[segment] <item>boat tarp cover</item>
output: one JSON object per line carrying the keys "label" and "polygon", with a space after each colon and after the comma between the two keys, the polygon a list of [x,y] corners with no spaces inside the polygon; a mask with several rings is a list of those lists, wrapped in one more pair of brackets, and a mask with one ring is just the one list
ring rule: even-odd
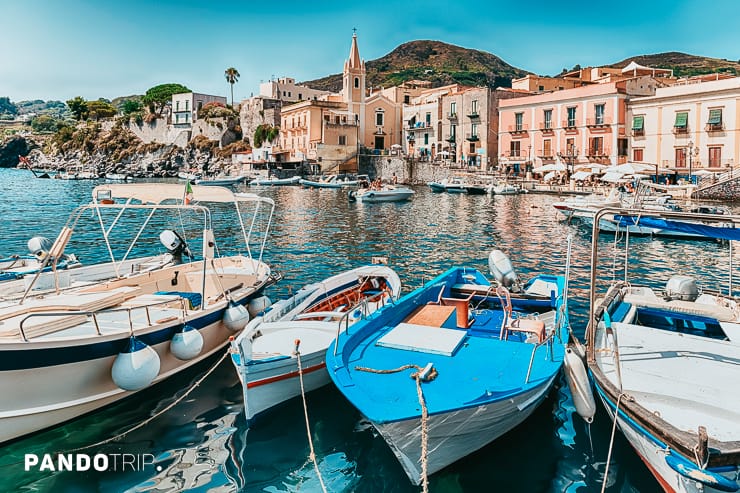
{"label": "boat tarp cover", "polygon": [[640,226],[652,228],[696,234],[712,238],[731,240],[740,240],[740,229],[729,227],[712,226],[700,223],[661,219],[650,217],[620,216],[616,216],[621,226],[627,226],[639,223]]}
{"label": "boat tarp cover", "polygon": [[[100,197],[99,193],[106,194],[110,192],[110,198],[117,199],[131,199],[138,200],[143,204],[159,204],[168,200],[183,200],[186,192],[186,184],[164,183],[147,183],[143,184],[106,184],[95,187],[92,193],[94,202]],[[191,185],[192,193],[192,202],[206,202],[271,201],[255,194],[241,193],[235,193],[227,188],[216,186],[203,186]]]}

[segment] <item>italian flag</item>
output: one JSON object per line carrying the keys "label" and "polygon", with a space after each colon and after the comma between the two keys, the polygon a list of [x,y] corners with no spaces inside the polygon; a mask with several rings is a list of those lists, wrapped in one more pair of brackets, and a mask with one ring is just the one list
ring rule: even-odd
{"label": "italian flag", "polygon": [[188,180],[186,184],[184,196],[183,201],[184,205],[189,205],[193,199],[193,190],[189,180]]}

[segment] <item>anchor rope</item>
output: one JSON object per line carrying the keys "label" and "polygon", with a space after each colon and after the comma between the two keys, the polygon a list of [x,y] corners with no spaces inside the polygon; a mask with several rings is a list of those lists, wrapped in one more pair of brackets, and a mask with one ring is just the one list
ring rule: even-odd
{"label": "anchor rope", "polygon": [[[230,352],[227,350],[209,370],[202,376],[184,393],[167,406],[145,420],[130,428],[110,438],[91,444],[71,449],[56,452],[55,455],[62,455],[77,452],[104,445],[116,441],[137,430],[145,426],[176,406],[191,394],[208,376],[212,374],[219,365],[229,356]],[[23,464],[24,460],[3,464],[0,467],[4,467]]]}
{"label": "anchor rope", "polygon": [[608,479],[608,474],[615,436],[618,414],[621,401],[622,397],[626,394],[620,391],[617,401],[615,410],[613,426],[612,428],[610,442],[605,470],[604,477],[602,484],[601,493],[604,493]]}
{"label": "anchor rope", "polygon": [[[395,369],[390,369],[382,370],[356,366],[354,370],[380,374],[386,374],[397,373],[409,369],[414,369],[418,370],[410,375],[415,380],[417,392],[417,397],[422,410],[421,417],[421,457],[420,455],[421,467],[422,493],[428,493],[428,411],[422,389],[421,385],[422,379],[421,375],[423,368],[414,364],[407,364]],[[436,378],[438,374],[437,370],[433,368],[424,381],[430,381]]]}
{"label": "anchor rope", "polygon": [[321,488],[324,493],[328,493],[322,477],[317,461],[312,439],[312,436],[309,421],[307,405],[304,386],[302,365],[301,358],[301,354],[299,350],[300,340],[295,340],[295,351],[292,353],[296,356],[297,362],[299,379],[300,383],[301,391],[307,435],[310,451],[309,458],[313,463]]}

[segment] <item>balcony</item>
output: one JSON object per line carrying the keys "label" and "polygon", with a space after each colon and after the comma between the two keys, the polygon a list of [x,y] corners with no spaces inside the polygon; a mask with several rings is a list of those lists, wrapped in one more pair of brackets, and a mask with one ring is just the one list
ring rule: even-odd
{"label": "balcony", "polygon": [[451,135],[447,136],[444,140],[450,143],[452,143],[456,142],[456,135],[452,134],[454,135]]}
{"label": "balcony", "polygon": [[555,155],[553,154],[552,149],[541,149],[537,151],[537,157],[543,160],[553,160],[555,159]]}
{"label": "balcony", "polygon": [[689,131],[688,126],[674,126],[673,129],[673,133],[678,137],[688,137],[689,133]]}
{"label": "balcony", "polygon": [[457,120],[458,118],[458,116],[456,112],[451,112],[447,113],[447,118],[450,120]]}
{"label": "balcony", "polygon": [[574,120],[566,120],[562,121],[562,128],[563,128],[570,131],[575,131],[577,127],[576,126],[576,121]]}
{"label": "balcony", "polygon": [[632,132],[632,136],[635,137],[643,137],[645,136],[645,132],[644,129],[633,129]]}
{"label": "balcony", "polygon": [[553,133],[554,131],[551,120],[550,122],[542,122],[539,124],[539,128],[542,133]]}
{"label": "balcony", "polygon": [[417,122],[417,123],[413,125],[409,125],[407,128],[408,131],[427,131],[434,128],[431,122],[427,123],[428,122]]}
{"label": "balcony", "polygon": [[605,158],[609,157],[610,153],[609,148],[603,147],[599,147],[595,148],[591,148],[587,150],[587,157],[594,158]]}
{"label": "balcony", "polygon": [[476,110],[471,110],[467,115],[468,118],[473,119],[479,119],[480,117],[479,112]]}
{"label": "balcony", "polygon": [[527,158],[522,153],[522,151],[518,150],[511,150],[507,152],[506,151],[501,153],[501,156],[513,161],[523,161]]}
{"label": "balcony", "polygon": [[705,127],[705,131],[709,133],[716,132],[721,132],[725,131],[724,124],[720,122],[721,123],[707,123]]}
{"label": "balcony", "polygon": [[519,124],[517,125],[510,125],[508,128],[509,133],[516,134],[523,134],[528,132],[528,126],[523,124]]}
{"label": "balcony", "polygon": [[591,118],[587,119],[586,125],[587,127],[600,128],[606,128],[610,126],[611,122],[608,121],[602,117],[603,118]]}
{"label": "balcony", "polygon": [[466,140],[473,142],[478,141],[480,140],[478,135],[476,134],[472,134],[468,133],[467,135],[466,133]]}

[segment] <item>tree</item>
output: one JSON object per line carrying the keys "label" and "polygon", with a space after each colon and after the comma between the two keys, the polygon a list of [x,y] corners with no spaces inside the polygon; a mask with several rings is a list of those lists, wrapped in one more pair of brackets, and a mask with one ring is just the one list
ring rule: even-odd
{"label": "tree", "polygon": [[260,148],[264,142],[268,142],[272,143],[279,135],[279,127],[268,125],[270,124],[263,124],[256,127],[253,139],[253,144],[255,148]]}
{"label": "tree", "polygon": [[88,110],[87,101],[83,98],[79,96],[67,101],[67,105],[74,116],[75,120],[81,121],[86,119],[88,114]]}
{"label": "tree", "polygon": [[100,100],[96,101],[87,101],[88,115],[90,119],[98,120],[101,118],[107,118],[112,117],[116,115],[118,111],[116,107],[109,103],[104,100]]}
{"label": "tree", "polygon": [[142,99],[143,103],[149,106],[150,112],[159,116],[161,116],[163,110],[170,101],[171,103],[172,95],[176,94],[193,92],[190,89],[183,85],[175,83],[170,83],[166,84],[163,84],[153,87],[146,91],[146,92]]}
{"label": "tree", "polygon": [[227,81],[231,87],[231,106],[234,107],[233,86],[238,80],[240,75],[236,68],[230,67],[225,70],[225,77]]}
{"label": "tree", "polygon": [[7,119],[13,119],[14,116],[18,114],[18,109],[16,105],[10,101],[9,97],[0,97],[0,120],[3,116]]}
{"label": "tree", "polygon": [[51,116],[47,115],[40,115],[33,118],[31,122],[31,126],[34,131],[39,132],[55,132],[58,130],[58,126],[60,122]]}
{"label": "tree", "polygon": [[142,110],[142,106],[141,101],[134,99],[130,99],[125,101],[120,105],[120,109],[123,114],[127,116]]}

